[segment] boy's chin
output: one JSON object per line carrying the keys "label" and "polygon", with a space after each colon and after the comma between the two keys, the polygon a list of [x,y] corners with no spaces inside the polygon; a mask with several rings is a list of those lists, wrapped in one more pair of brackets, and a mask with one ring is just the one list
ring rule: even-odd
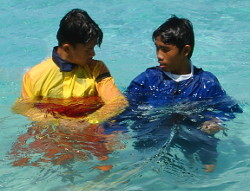
{"label": "boy's chin", "polygon": [[162,65],[158,66],[164,71],[166,72],[170,72],[170,71],[166,66]]}

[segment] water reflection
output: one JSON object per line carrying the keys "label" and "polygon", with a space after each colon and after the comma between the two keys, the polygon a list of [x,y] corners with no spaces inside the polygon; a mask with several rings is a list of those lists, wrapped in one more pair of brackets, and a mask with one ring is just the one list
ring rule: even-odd
{"label": "water reflection", "polygon": [[[136,116],[134,122],[130,127],[135,133],[135,139],[133,147],[143,153],[147,153],[153,150],[161,150],[152,158],[158,157],[159,161],[163,161],[168,162],[169,157],[165,157],[174,150],[179,149],[184,156],[184,158],[191,162],[198,161],[204,165],[205,171],[209,172],[213,171],[216,165],[218,156],[217,149],[217,145],[219,141],[215,134],[220,130],[225,136],[226,134],[225,122],[234,118],[236,113],[242,112],[241,108],[236,103],[236,102],[229,97],[225,97],[221,98],[211,99],[200,101],[194,101],[190,103],[189,101],[179,102],[173,104],[168,102],[167,104],[161,103],[161,106],[153,107],[152,104],[145,104],[138,107],[135,106],[132,110],[133,116]],[[218,129],[214,131],[207,133],[206,129],[204,129],[204,126],[208,126],[208,124],[212,124]]]}
{"label": "water reflection", "polygon": [[[110,153],[116,149],[124,147],[119,144],[118,134],[113,133],[108,135],[104,133],[104,129],[100,126],[96,125],[92,125],[84,130],[84,133],[79,134],[67,134],[60,132],[57,127],[51,125],[45,126],[39,126],[34,123],[34,125],[28,129],[27,133],[20,136],[14,145],[10,153],[14,157],[13,166],[18,166],[29,165],[38,166],[49,162],[58,165],[64,164],[73,160],[86,160],[93,159],[94,156],[100,160],[107,160]],[[110,166],[105,166],[96,168],[104,170],[109,170]]]}
{"label": "water reflection", "polygon": [[[165,189],[178,189],[180,183],[191,189],[198,188],[196,183],[209,175],[201,173],[207,161],[217,161],[217,145],[220,140],[217,135],[209,135],[199,130],[201,125],[206,119],[207,114],[216,114],[228,119],[236,114],[233,108],[234,104],[228,105],[227,111],[218,109],[227,100],[219,100],[209,101],[207,100],[202,102],[166,104],[156,108],[146,104],[136,107],[131,107],[123,113],[104,123],[90,126],[80,133],[76,134],[69,134],[62,132],[57,126],[50,124],[42,126],[38,123],[32,123],[27,132],[21,135],[18,139],[10,152],[13,166],[39,166],[48,171],[48,166],[63,166],[67,172],[62,173],[58,176],[67,181],[67,189],[72,190],[99,190],[103,189],[107,190],[118,189],[140,189],[149,188],[154,189],[149,182]],[[228,130],[225,128],[218,134],[221,136]],[[74,109],[81,106],[74,105]],[[84,172],[90,172],[86,176]],[[69,112],[70,108],[64,110]],[[55,189],[62,189],[60,186]],[[164,182],[168,180],[168,185]],[[71,170],[67,170],[70,166]],[[191,186],[190,182],[194,182]]]}
{"label": "water reflection", "polygon": [[[61,124],[50,122],[44,122],[46,120],[33,122],[26,132],[19,137],[18,138],[10,152],[10,155],[13,161],[12,166],[23,166],[25,165],[40,166],[45,163],[49,163],[57,165],[63,165],[71,162],[91,160],[95,158],[101,161],[105,161],[109,158],[109,154],[118,149],[122,149],[126,146],[120,142],[119,136],[120,136],[118,131],[107,133],[102,125],[97,124],[93,124],[86,127],[78,128],[82,130],[78,132],[70,132],[64,131],[65,127]],[[101,106],[98,97],[89,98],[72,100],[70,102],[66,100],[58,100],[51,103],[51,100],[46,100],[41,103],[36,103],[35,107],[46,113],[52,114],[56,119],[66,117],[70,119],[83,117],[97,110]],[[104,171],[110,170],[113,165],[106,165],[102,166],[96,166],[97,169]],[[77,122],[78,127],[82,125]]]}

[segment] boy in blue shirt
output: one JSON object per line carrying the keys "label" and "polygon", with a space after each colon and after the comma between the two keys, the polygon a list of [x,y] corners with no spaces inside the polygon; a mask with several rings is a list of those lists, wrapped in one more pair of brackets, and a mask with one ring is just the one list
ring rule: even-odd
{"label": "boy in blue shirt", "polygon": [[181,19],[175,16],[173,16],[159,27],[153,34],[153,40],[155,44],[158,61],[160,65],[155,67],[149,68],[144,72],[135,78],[128,87],[129,98],[133,100],[139,100],[144,102],[154,103],[156,99],[161,99],[161,102],[168,102],[182,100],[186,98],[193,100],[198,100],[217,97],[226,95],[225,91],[221,87],[218,80],[212,73],[204,71],[203,70],[192,65],[191,58],[194,47],[194,34],[192,25],[190,21],[186,19]]}
{"label": "boy in blue shirt", "polygon": [[[191,57],[193,52],[195,43],[192,23],[188,20],[183,18],[179,18],[174,15],[153,32],[152,38],[156,47],[156,53],[159,65],[159,66],[149,68],[134,79],[128,87],[128,96],[131,105],[138,104],[142,104],[146,103],[154,107],[179,103],[186,103],[186,101],[204,101],[208,102],[215,99],[219,100],[226,97],[226,93],[222,88],[217,78],[211,73],[203,70],[194,66],[191,61]],[[200,126],[201,134],[210,138],[210,142],[214,140],[214,143],[208,145],[213,154],[209,155],[214,159],[208,159],[207,152],[200,152],[200,158],[205,166],[205,171],[213,171],[216,161],[217,156],[216,151],[217,140],[212,136],[223,128],[220,123],[222,122],[222,118],[225,118],[225,112],[230,111],[236,111],[241,110],[234,105],[224,105],[220,103],[216,106],[224,112],[214,113],[209,111],[203,112],[204,119]],[[181,145],[185,146],[189,143],[181,139],[177,142]],[[186,150],[195,150],[188,146]],[[231,112],[227,117],[234,117]],[[197,132],[193,135],[197,136]],[[186,116],[181,118],[186,118]]]}

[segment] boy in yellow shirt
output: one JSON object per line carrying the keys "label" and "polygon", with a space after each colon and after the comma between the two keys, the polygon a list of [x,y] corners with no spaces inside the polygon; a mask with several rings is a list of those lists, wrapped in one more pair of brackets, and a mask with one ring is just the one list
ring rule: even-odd
{"label": "boy in yellow shirt", "polygon": [[[127,105],[127,100],[114,83],[114,80],[105,64],[101,61],[93,59],[95,55],[94,47],[97,45],[100,46],[102,42],[103,34],[101,30],[95,22],[90,17],[87,12],[80,9],[73,9],[62,18],[57,34],[58,46],[53,48],[52,57],[35,66],[25,74],[23,81],[21,97],[13,106],[13,110],[17,113],[27,116],[33,121],[44,121],[55,120],[60,123],[67,124],[72,126],[72,122],[66,113],[60,113],[57,107],[54,111],[50,108],[49,113],[46,104],[51,107],[51,103],[57,105],[70,106],[80,104],[86,107],[90,101],[90,97],[93,97],[96,102],[98,109],[86,116],[74,119],[74,123],[80,122],[80,124],[74,126],[78,129],[104,121],[122,112]],[[91,103],[90,104],[91,108],[94,105]],[[74,129],[69,130],[74,132]],[[55,119],[55,112],[57,117]]]}

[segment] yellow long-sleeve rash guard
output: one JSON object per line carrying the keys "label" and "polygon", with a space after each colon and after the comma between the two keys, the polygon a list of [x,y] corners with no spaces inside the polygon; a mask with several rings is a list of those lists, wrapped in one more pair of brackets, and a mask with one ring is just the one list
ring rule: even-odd
{"label": "yellow long-sleeve rash guard", "polygon": [[[52,57],[35,66],[24,75],[22,89],[21,98],[18,102],[30,103],[30,100],[38,100],[42,103],[53,103],[65,105],[69,105],[76,104],[80,101],[89,101],[82,99],[78,99],[79,98],[94,96],[98,96],[105,105],[90,115],[84,119],[92,123],[97,123],[105,120],[121,112],[128,104],[126,99],[116,86],[113,77],[111,77],[110,72],[103,62],[96,60],[94,60],[90,63],[83,66],[75,65],[68,70],[62,69],[55,61]],[[25,115],[31,117],[26,111]],[[17,111],[17,107],[13,110]],[[77,99],[69,99],[70,98],[77,98]]]}
{"label": "yellow long-sleeve rash guard", "polygon": [[29,71],[25,75],[23,79],[22,94],[22,98],[65,98],[78,97],[93,96],[98,95],[96,84],[102,80],[102,75],[104,79],[108,77],[113,78],[110,76],[105,76],[105,74],[110,74],[107,68],[103,62],[95,60],[91,64],[83,66],[76,66],[72,71],[68,72],[60,72],[60,68],[53,62],[52,58],[50,58],[35,66]]}

